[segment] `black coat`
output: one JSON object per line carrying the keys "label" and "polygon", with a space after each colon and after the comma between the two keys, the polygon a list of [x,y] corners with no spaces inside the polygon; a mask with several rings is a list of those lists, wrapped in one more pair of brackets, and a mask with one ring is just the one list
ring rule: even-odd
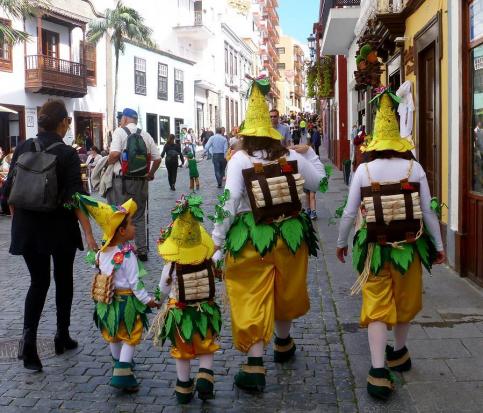
{"label": "black coat", "polygon": [[[58,189],[62,202],[56,210],[51,212],[40,212],[21,209],[15,209],[12,220],[10,254],[21,255],[28,251],[35,251],[39,253],[51,254],[55,251],[78,249],[83,250],[83,245],[77,218],[73,210],[66,209],[63,204],[72,200],[72,195],[78,192],[84,193],[80,170],[80,160],[75,149],[64,144],[52,148],[49,152],[57,156],[56,170],[58,183]],[[17,147],[13,156],[11,165],[5,188],[5,196],[9,195],[12,183],[12,173],[19,155],[25,152],[34,150],[34,144],[32,139],[28,139]],[[46,148],[54,143],[63,140],[60,136],[52,132],[43,132],[38,134],[41,147]]]}
{"label": "black coat", "polygon": [[[175,143],[173,144],[165,144],[165,145],[161,154],[161,158],[164,158],[166,155],[168,160],[169,155],[174,154],[176,151],[176,162],[178,162],[178,156],[183,164],[184,162],[184,158],[182,153],[180,144]],[[174,162],[175,158],[171,156],[170,162]]]}

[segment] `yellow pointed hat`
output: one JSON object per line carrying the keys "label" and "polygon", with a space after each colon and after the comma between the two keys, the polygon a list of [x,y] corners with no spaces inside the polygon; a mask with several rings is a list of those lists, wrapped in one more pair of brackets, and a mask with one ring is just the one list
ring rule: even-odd
{"label": "yellow pointed hat", "polygon": [[163,242],[160,241],[158,245],[158,253],[164,260],[174,262],[181,264],[198,264],[212,257],[214,253],[214,242],[204,228],[194,218],[189,209],[187,209],[178,216],[173,223],[168,236]]}
{"label": "yellow pointed hat", "polygon": [[98,201],[93,198],[81,195],[80,194],[79,199],[80,208],[89,216],[93,218],[102,230],[103,232],[100,251],[105,250],[114,236],[117,229],[127,215],[133,216],[137,210],[137,204],[132,198],[128,200],[120,206],[112,205]]}
{"label": "yellow pointed hat", "polygon": [[283,138],[281,134],[274,128],[272,126],[270,118],[268,106],[264,95],[268,93],[270,89],[270,84],[267,79],[253,80],[253,81],[248,93],[249,97],[245,119],[240,126],[239,135],[247,137],[266,137],[281,141]]}
{"label": "yellow pointed hat", "polygon": [[394,110],[392,100],[388,93],[385,90],[380,97],[380,105],[376,114],[373,133],[371,137],[368,139],[369,143],[365,146],[361,146],[361,152],[391,150],[399,152],[406,152],[414,149],[414,145],[407,139],[401,138],[398,124]]}

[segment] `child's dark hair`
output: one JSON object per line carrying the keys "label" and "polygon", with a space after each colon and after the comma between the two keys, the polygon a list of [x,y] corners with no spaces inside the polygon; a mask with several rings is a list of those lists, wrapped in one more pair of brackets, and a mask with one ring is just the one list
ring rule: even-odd
{"label": "child's dark hair", "polygon": [[119,225],[116,230],[116,234],[118,230],[122,228],[123,229],[125,229],[127,227],[128,221],[130,215],[128,214],[126,214],[123,219]]}

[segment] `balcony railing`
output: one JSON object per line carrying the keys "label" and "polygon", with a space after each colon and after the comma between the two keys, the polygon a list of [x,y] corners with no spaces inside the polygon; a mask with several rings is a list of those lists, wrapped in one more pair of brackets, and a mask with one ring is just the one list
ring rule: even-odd
{"label": "balcony railing", "polygon": [[203,13],[200,9],[200,11],[194,11],[194,24],[195,26],[199,26],[203,25]]}
{"label": "balcony railing", "polygon": [[87,93],[86,67],[84,64],[51,57],[42,55],[30,55],[25,57],[25,76],[26,82],[25,86],[26,90],[35,93],[40,93],[72,97],[84,97]]}
{"label": "balcony railing", "polygon": [[376,10],[377,14],[383,14],[400,13],[406,6],[408,2],[408,0],[378,0],[377,3],[377,8]]}
{"label": "balcony railing", "polygon": [[329,14],[331,8],[352,7],[360,6],[361,0],[324,0],[323,6],[321,8],[321,12],[319,16],[319,23],[321,23],[324,29],[328,18]]}

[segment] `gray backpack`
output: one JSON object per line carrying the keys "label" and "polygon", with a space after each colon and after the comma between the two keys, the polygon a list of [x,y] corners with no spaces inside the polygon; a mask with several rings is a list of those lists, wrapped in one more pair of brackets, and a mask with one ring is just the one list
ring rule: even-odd
{"label": "gray backpack", "polygon": [[41,149],[38,139],[34,139],[35,151],[24,152],[18,158],[13,171],[11,192],[8,199],[8,203],[16,208],[35,211],[49,212],[55,210],[59,205],[59,200],[57,176],[56,170],[57,156],[46,152],[57,146],[65,143],[57,142],[51,145],[44,150]]}

